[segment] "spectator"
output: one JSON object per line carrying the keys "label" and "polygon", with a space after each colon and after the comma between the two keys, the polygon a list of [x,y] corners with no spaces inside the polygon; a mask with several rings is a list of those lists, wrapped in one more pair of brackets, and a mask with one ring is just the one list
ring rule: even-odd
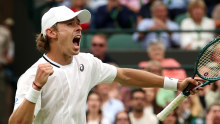
{"label": "spectator", "polygon": [[123,111],[124,109],[123,103],[119,100],[112,98],[109,97],[109,92],[111,88],[111,84],[106,83],[102,83],[104,84],[97,85],[96,90],[97,92],[100,96],[102,100],[102,107],[103,117],[106,118],[111,121],[112,124],[114,123],[116,114],[119,112]]}
{"label": "spectator", "polygon": [[152,114],[145,112],[144,111],[145,101],[146,99],[145,95],[145,91],[141,89],[134,89],[133,91],[132,89],[131,96],[131,104],[132,110],[129,114],[129,116],[131,120],[132,124],[158,124],[158,120],[157,120],[156,116],[155,116]]}
{"label": "spectator", "polygon": [[177,109],[178,117],[178,122],[182,124],[182,123],[186,124],[189,123],[193,123],[193,124],[199,121],[200,122],[203,124],[204,121],[203,116],[204,118],[204,113],[201,103],[200,103],[198,95],[193,95],[195,96],[189,96],[188,99],[186,99],[179,105]]}
{"label": "spectator", "polygon": [[209,108],[207,112],[206,119],[206,124],[219,124],[220,122],[220,104],[218,103],[219,104],[215,103],[217,104],[212,104]]}
{"label": "spectator", "polygon": [[[184,30],[214,30],[215,28],[215,24],[213,20],[206,17],[205,12],[206,12],[206,8],[205,3],[201,0],[192,0],[194,1],[190,1],[188,8],[189,17],[184,19],[181,24],[181,29]],[[181,46],[183,49],[190,50],[194,50],[203,48],[206,44],[214,38],[214,37],[213,33],[204,32],[197,32],[193,33],[191,32],[185,33],[185,32],[181,34]]]}
{"label": "spectator", "polygon": [[162,124],[178,124],[178,116],[176,110],[173,110],[165,119]]}
{"label": "spectator", "polygon": [[145,98],[146,96],[144,112],[148,113],[155,116],[156,117],[155,115],[159,113],[161,110],[162,112],[162,107],[159,107],[156,102],[156,98],[157,90],[154,88],[143,88],[143,89],[145,92]]}
{"label": "spectator", "polygon": [[[175,60],[176,59],[170,58],[165,58],[165,49],[166,49],[163,43],[159,41],[155,42],[150,43],[148,47],[147,48],[147,52],[150,59],[151,60],[159,61],[161,63],[162,67],[179,67],[181,66],[180,63]],[[183,79],[186,77],[186,73],[185,70],[181,69],[164,69],[163,68],[162,75],[174,78]],[[143,68],[147,66],[148,62],[147,61],[143,61],[138,64],[140,68]]]}
{"label": "spectator", "polygon": [[152,4],[155,0],[149,0],[148,3],[145,4],[141,6],[141,8],[138,14],[137,21],[138,25],[144,18],[151,18],[152,16],[151,17],[151,13],[150,9]]}
{"label": "spectator", "polygon": [[120,96],[120,100],[122,101],[124,105],[125,111],[130,111],[130,102],[129,104],[130,100],[130,96],[131,88],[130,88],[126,86],[120,86],[119,91]]}
{"label": "spectator", "polygon": [[207,12],[208,17],[211,17],[211,13],[212,13],[215,6],[219,3],[220,3],[220,1],[218,0],[204,0],[205,4],[207,7],[206,14]]}
{"label": "spectator", "polygon": [[[11,103],[12,93],[11,91],[11,87],[7,81],[6,82],[7,77],[6,79],[7,73],[6,75],[5,69],[6,65],[7,65],[13,61],[13,55],[10,54],[13,49],[11,46],[13,45],[12,37],[10,27],[9,29],[10,25],[8,22],[13,23],[11,19],[11,21],[7,21],[7,20],[1,25],[0,26],[0,95],[0,99],[4,101],[3,104],[4,106],[1,107],[0,112],[0,123],[4,123],[6,115],[7,116],[9,117],[13,107]],[[10,97],[7,96],[9,95]]]}
{"label": "spectator", "polygon": [[[92,9],[91,11],[90,9],[86,7],[86,1],[84,0],[72,0],[72,4],[71,9],[72,10],[75,12],[79,11],[80,10],[85,9],[89,10],[92,15],[93,15]],[[90,23],[84,23],[86,24],[81,24],[82,29],[89,29],[90,27]],[[93,28],[92,24],[91,27]],[[94,19],[90,20],[93,21],[93,20]]]}
{"label": "spectator", "polygon": [[211,90],[206,93],[205,96],[206,105],[208,105],[205,107],[208,107],[213,104],[216,103],[220,103],[220,81],[216,81],[216,82],[212,84],[211,89]]}
{"label": "spectator", "polygon": [[131,10],[136,13],[138,13],[142,4],[144,4],[148,2],[148,0],[120,0],[120,3],[125,6]]}
{"label": "spectator", "polygon": [[101,99],[99,95],[95,92],[94,91],[90,91],[89,95],[88,93],[87,101],[88,109],[86,113],[87,120],[87,124],[110,124],[110,121],[104,118],[103,118],[102,114],[101,105]]}
{"label": "spectator", "polygon": [[[149,19],[144,19],[138,24],[137,29],[137,30],[141,31],[152,30],[178,30],[179,28],[177,24],[169,20],[168,13],[166,6],[162,1],[156,1],[152,4],[151,9],[151,10],[153,18]],[[165,32],[157,33],[156,32],[146,33],[138,32],[140,33],[135,33],[133,36],[134,41],[139,42],[142,44],[142,48],[144,48],[145,49],[149,44],[155,40],[160,40],[165,44],[166,48],[171,48],[178,47],[180,46],[180,42],[179,40],[180,38],[178,33],[174,33],[168,32],[170,33]]]}
{"label": "spectator", "polygon": [[96,9],[99,8],[100,6],[107,5],[108,1],[109,0],[87,0],[87,2],[89,6],[89,8],[90,8],[94,11],[98,10]]}
{"label": "spectator", "polygon": [[122,112],[117,113],[116,117],[115,122],[114,124],[131,124],[131,123],[128,113],[126,111],[122,111]]}
{"label": "spectator", "polygon": [[125,6],[120,4],[119,0],[108,0],[108,4],[106,5],[100,6],[97,10],[95,14],[94,20],[95,26],[97,29],[104,28],[113,28],[117,29],[126,28],[132,28],[135,23],[136,17],[135,13],[129,9]]}
{"label": "spectator", "polygon": [[[156,102],[154,102],[154,107],[156,107],[155,109],[160,107],[164,107],[176,97],[175,92],[173,91],[168,90],[161,88],[157,90],[156,97]],[[148,71],[158,75],[162,76],[163,67],[162,66],[160,62],[159,61],[151,60],[147,65],[145,69],[147,70],[145,71]],[[153,112],[156,114],[159,112],[157,111],[158,112]],[[154,100],[155,98],[155,93],[154,95]]]}
{"label": "spectator", "polygon": [[186,10],[188,3],[189,0],[163,0],[163,1],[166,5],[169,11],[169,16],[171,20],[174,20],[176,16],[177,16],[186,12]]}
{"label": "spectator", "polygon": [[106,53],[107,49],[107,39],[105,35],[103,34],[97,34],[93,36],[91,42],[91,49],[90,47],[91,52],[95,57],[99,58],[102,62],[107,63],[118,63]]}
{"label": "spectator", "polygon": [[212,18],[215,22],[215,24],[216,28],[220,28],[220,17],[219,12],[220,14],[220,3],[216,5],[215,5],[214,9],[212,13]]}

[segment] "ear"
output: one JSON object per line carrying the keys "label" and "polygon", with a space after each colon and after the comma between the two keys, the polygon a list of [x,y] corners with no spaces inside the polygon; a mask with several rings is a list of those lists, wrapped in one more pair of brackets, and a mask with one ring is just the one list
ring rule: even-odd
{"label": "ear", "polygon": [[54,30],[50,28],[49,28],[47,29],[46,30],[46,35],[50,38],[54,39],[57,38],[57,32]]}

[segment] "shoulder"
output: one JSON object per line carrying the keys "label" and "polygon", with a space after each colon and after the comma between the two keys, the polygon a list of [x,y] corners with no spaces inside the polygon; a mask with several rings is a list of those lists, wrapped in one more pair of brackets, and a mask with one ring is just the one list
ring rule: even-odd
{"label": "shoulder", "polygon": [[210,25],[208,24],[213,24],[214,26],[214,20],[210,18],[206,17],[203,18],[205,24]]}
{"label": "shoulder", "polygon": [[73,57],[77,58],[75,59],[82,60],[90,60],[95,58],[93,54],[89,53],[85,53],[81,52],[77,55]]}
{"label": "shoulder", "polygon": [[111,103],[117,106],[123,106],[123,104],[120,100],[113,98],[112,99],[111,97],[110,102],[113,102]]}
{"label": "shoulder", "polygon": [[190,18],[188,17],[182,20],[184,21],[181,22],[182,26],[183,24],[186,25],[190,24],[194,24],[193,20]]}
{"label": "shoulder", "polygon": [[153,19],[146,18],[142,20],[138,25],[138,26],[142,26],[140,27],[145,26],[152,25],[154,23]]}
{"label": "shoulder", "polygon": [[168,26],[173,27],[179,27],[178,24],[177,24],[174,22],[170,20],[168,21],[167,22]]}

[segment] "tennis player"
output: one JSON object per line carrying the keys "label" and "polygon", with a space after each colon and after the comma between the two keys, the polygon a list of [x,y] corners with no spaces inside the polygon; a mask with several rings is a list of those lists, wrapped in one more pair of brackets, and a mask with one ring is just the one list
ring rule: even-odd
{"label": "tennis player", "polygon": [[91,15],[88,10],[83,10],[76,12],[71,11],[70,9],[64,6],[52,8],[42,16],[42,28],[41,32],[38,36],[36,42],[38,50],[43,51],[45,54],[34,64],[19,78],[15,101],[14,111],[9,120],[9,124],[65,124],[86,124],[86,119],[85,115],[86,107],[86,101],[89,91],[96,85],[102,82],[113,82],[114,80],[124,85],[140,87],[156,87],[174,90],[183,90],[189,82],[197,85],[197,80],[188,78],[183,81],[166,77],[158,76],[148,72],[133,69],[119,68],[103,63],[92,55],[88,53],[80,53],[81,28],[80,24],[85,23],[90,21]]}

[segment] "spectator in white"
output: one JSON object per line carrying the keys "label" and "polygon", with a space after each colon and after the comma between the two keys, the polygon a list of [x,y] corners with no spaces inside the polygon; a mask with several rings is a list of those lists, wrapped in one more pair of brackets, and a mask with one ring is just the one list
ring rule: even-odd
{"label": "spectator in white", "polygon": [[[214,30],[215,28],[215,24],[213,20],[208,18],[205,14],[206,12],[206,7],[205,3],[201,0],[194,0],[189,2],[188,9],[189,17],[183,20],[181,24],[181,29],[184,30]],[[185,33],[181,33],[181,46],[183,49],[190,50],[194,50],[203,48],[204,46],[214,38],[214,36],[212,32],[183,32]]]}
{"label": "spectator in white", "polygon": [[155,115],[151,114],[147,112],[144,112],[145,102],[145,91],[141,89],[135,89],[131,91],[131,103],[130,101],[132,109],[132,110],[129,114],[129,116],[131,120],[132,124],[158,124],[158,121]]}
{"label": "spectator in white", "polygon": [[206,117],[206,124],[220,124],[220,104],[218,103],[214,103],[216,104],[212,104],[208,109]]}
{"label": "spectator in white", "polygon": [[[165,4],[161,1],[155,1],[151,6],[152,18],[150,19],[144,19],[138,24],[137,29],[138,31],[157,30],[178,30],[179,28],[177,24],[169,20],[168,13],[168,11]],[[180,38],[179,33],[172,32],[166,33],[168,32],[155,33],[157,32],[146,33],[138,32],[140,33],[135,33],[133,36],[134,41],[139,42],[142,44],[142,48],[145,49],[149,44],[155,40],[160,40],[165,44],[166,48],[178,47],[180,46],[180,42],[179,40]]]}
{"label": "spectator in white", "polygon": [[88,109],[86,113],[87,123],[88,124],[110,124],[110,121],[104,118],[102,113],[101,106],[101,99],[98,93],[94,92],[95,91],[90,91],[89,95],[88,93],[87,101]]}
{"label": "spectator in white", "polygon": [[119,112],[123,111],[124,110],[124,106],[122,102],[120,100],[112,98],[110,98],[109,93],[110,89],[111,91],[111,86],[112,84],[107,83],[103,83],[98,85],[97,85],[95,89],[95,90],[100,96],[102,100],[102,110],[104,118],[105,118],[111,121],[112,124],[114,123],[116,114]]}
{"label": "spectator in white", "polygon": [[142,88],[145,92],[145,105],[144,112],[146,112],[150,114],[155,116],[156,118],[156,114],[157,114],[163,110],[163,108],[158,106],[157,102],[156,104],[156,99],[157,89],[153,88]]}

